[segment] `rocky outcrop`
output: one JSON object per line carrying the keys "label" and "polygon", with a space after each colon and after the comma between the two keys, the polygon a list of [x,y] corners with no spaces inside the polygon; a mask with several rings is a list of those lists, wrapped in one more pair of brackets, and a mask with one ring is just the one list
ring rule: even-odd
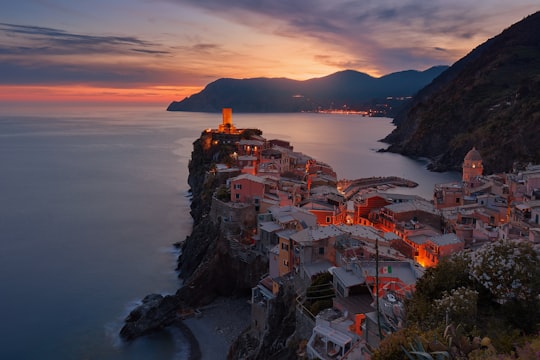
{"label": "rocky outcrop", "polygon": [[383,140],[391,145],[388,150],[414,157],[426,157],[432,160],[431,169],[436,170],[460,170],[464,156],[471,148],[476,147],[482,155],[485,173],[510,171],[515,161],[540,163],[540,143],[537,138],[540,128],[540,11],[509,27],[499,35],[485,42],[451,67],[415,96],[402,113],[395,117],[396,129]]}
{"label": "rocky outcrop", "polygon": [[125,324],[121,330],[120,335],[124,340],[132,340],[143,335],[160,330],[167,326],[171,325],[177,318],[176,313],[180,305],[179,300],[176,296],[164,296],[157,294],[149,294],[142,300],[142,304],[132,311],[125,320]]}
{"label": "rocky outcrop", "polygon": [[189,182],[192,193],[191,215],[194,221],[192,232],[180,246],[181,250],[177,268],[185,284],[173,295],[164,296],[153,294],[144,298],[141,305],[132,311],[125,320],[125,324],[120,333],[121,337],[128,341],[164,328],[178,321],[186,310],[206,305],[210,303],[219,296],[243,296],[248,294],[268,268],[267,259],[261,256],[238,257],[238,251],[232,248],[234,242],[224,237],[220,230],[219,220],[213,221],[209,215],[213,194],[218,186],[222,185],[227,178],[209,174],[213,161],[219,162],[222,156],[229,156],[225,148],[218,145],[203,146],[204,133],[193,145],[192,158],[189,165]]}

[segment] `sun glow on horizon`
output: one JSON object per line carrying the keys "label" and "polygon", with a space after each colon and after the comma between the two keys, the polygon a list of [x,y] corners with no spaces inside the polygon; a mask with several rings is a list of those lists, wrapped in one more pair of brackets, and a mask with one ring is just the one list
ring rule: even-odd
{"label": "sun glow on horizon", "polygon": [[177,101],[198,92],[202,90],[202,87],[196,86],[185,86],[181,87],[163,86],[152,86],[137,88],[115,88],[95,87],[83,85],[61,85],[53,86],[31,85],[5,86],[0,86],[0,98],[5,102],[92,102],[115,103],[154,103],[167,104],[173,101]]}

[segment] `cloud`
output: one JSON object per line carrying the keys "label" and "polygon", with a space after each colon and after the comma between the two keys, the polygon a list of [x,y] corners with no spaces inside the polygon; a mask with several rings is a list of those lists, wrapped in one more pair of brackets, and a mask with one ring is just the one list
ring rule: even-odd
{"label": "cloud", "polygon": [[[119,53],[133,51],[141,52],[141,47],[147,52],[158,53],[166,53],[166,51],[160,50],[151,50],[157,45],[131,36],[90,35],[74,33],[70,33],[63,30],[45,27],[32,26],[4,23],[0,23],[0,36],[6,44],[2,50],[2,54],[57,54],[61,55],[70,54],[85,54],[98,52],[104,52]],[[10,46],[10,44],[18,44],[21,42],[32,46]]]}
{"label": "cloud", "polygon": [[196,51],[200,51],[205,52],[213,50],[220,49],[220,46],[216,44],[199,43],[192,46],[192,49]]}
{"label": "cloud", "polygon": [[4,43],[0,50],[0,84],[64,84],[68,83],[103,84],[109,83],[132,85],[146,82],[167,81],[169,71],[151,65],[149,58],[167,56],[171,54],[170,50],[160,45],[131,36],[101,35],[91,35],[67,32],[63,30],[53,28],[0,23],[0,40]]}
{"label": "cloud", "polygon": [[[198,8],[217,17],[225,18],[232,22],[246,25],[261,31],[289,38],[305,39],[324,48],[335,56],[341,53],[346,59],[337,59],[334,63],[359,64],[370,64],[386,72],[421,66],[452,63],[481,43],[504,29],[527,14],[527,8],[533,13],[533,7],[528,0],[516,0],[511,3],[498,3],[494,6],[488,2],[479,4],[468,0],[457,0],[450,2],[443,0],[362,0],[338,0],[334,1],[322,0],[263,0],[259,1],[245,0],[162,0],[180,5]],[[506,23],[494,23],[495,18],[499,21],[501,11],[505,11],[508,15],[515,14],[514,18]],[[391,59],[380,58],[390,53],[409,63],[399,63]],[[327,60],[321,57],[325,64],[330,64]],[[388,64],[394,64],[392,68],[387,68]],[[442,52],[436,48],[448,50]]]}

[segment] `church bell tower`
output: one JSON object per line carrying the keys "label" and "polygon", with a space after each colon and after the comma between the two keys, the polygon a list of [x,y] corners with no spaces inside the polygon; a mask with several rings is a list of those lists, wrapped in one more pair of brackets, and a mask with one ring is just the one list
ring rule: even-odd
{"label": "church bell tower", "polygon": [[464,183],[469,183],[479,176],[483,175],[483,168],[482,159],[480,153],[474,146],[466,155],[462,167],[462,179]]}

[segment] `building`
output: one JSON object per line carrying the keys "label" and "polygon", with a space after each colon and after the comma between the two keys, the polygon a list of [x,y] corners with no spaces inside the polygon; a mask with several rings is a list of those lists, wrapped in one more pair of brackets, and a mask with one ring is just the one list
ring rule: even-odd
{"label": "building", "polygon": [[218,132],[223,133],[230,134],[234,134],[238,132],[234,125],[232,121],[232,108],[223,108],[222,111],[222,124],[220,124],[218,128]]}
{"label": "building", "polygon": [[441,258],[463,250],[464,248],[464,241],[458,238],[456,234],[452,233],[430,237],[424,242],[420,248],[416,261],[425,267],[435,266]]}
{"label": "building", "polygon": [[264,196],[266,189],[266,180],[260,177],[249,174],[243,174],[230,179],[231,202],[252,203],[256,206],[259,205]]}
{"label": "building", "polygon": [[301,208],[307,210],[316,216],[318,224],[322,226],[331,225],[337,225],[342,224],[346,222],[347,212],[347,208],[345,204],[341,203],[337,203],[329,201],[308,200],[303,204]]}
{"label": "building", "polygon": [[434,204],[437,209],[440,209],[459,206],[463,204],[463,200],[464,194],[462,185],[459,183],[447,183],[445,184],[439,184],[435,185],[434,192]]}
{"label": "building", "polygon": [[474,146],[466,155],[462,167],[462,179],[464,183],[469,183],[473,181],[476,177],[482,176],[483,172],[483,168],[482,159],[480,153]]}
{"label": "building", "polygon": [[442,225],[442,217],[439,211],[430,203],[426,201],[415,200],[410,202],[400,203],[388,205],[382,208],[379,215],[381,225],[384,230],[396,233],[403,238],[405,230],[414,229],[418,224],[423,224],[435,229],[440,229]]}
{"label": "building", "polygon": [[373,211],[378,214],[379,209],[383,207],[392,203],[388,198],[387,194],[374,193],[370,193],[362,196],[357,197],[354,202],[354,211],[353,224],[360,224],[364,225],[369,223],[370,215]]}

